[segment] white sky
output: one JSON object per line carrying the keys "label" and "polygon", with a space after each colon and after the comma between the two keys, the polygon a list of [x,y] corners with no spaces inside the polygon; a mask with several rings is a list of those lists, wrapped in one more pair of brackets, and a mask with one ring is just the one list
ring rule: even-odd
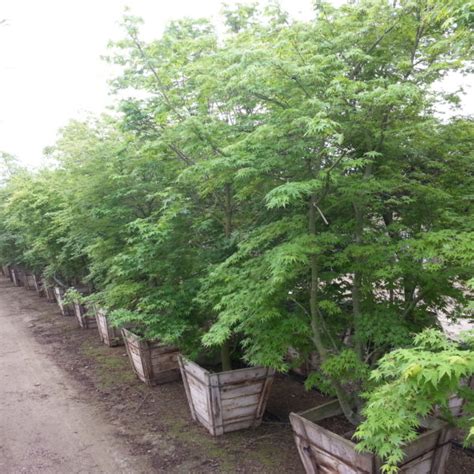
{"label": "white sky", "polygon": [[[27,164],[33,166],[41,165],[43,148],[55,142],[57,130],[72,118],[83,116],[86,112],[99,113],[114,101],[108,94],[107,80],[113,76],[111,68],[99,57],[106,52],[106,46],[109,40],[122,38],[122,33],[118,25],[126,5],[130,7],[132,14],[145,18],[144,34],[147,38],[158,37],[168,21],[184,16],[217,18],[223,0],[0,0],[0,19],[7,19],[7,26],[0,26],[0,150],[14,154]],[[280,0],[281,5],[294,16],[301,18],[310,18],[312,0]],[[464,109],[470,113],[474,111],[472,94],[466,101]],[[232,0],[227,0],[227,4],[238,3]]]}

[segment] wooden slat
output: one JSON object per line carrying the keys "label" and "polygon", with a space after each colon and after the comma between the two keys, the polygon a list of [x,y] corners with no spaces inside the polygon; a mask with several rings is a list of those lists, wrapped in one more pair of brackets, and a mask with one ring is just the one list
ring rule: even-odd
{"label": "wooden slat", "polygon": [[408,463],[402,465],[399,472],[402,474],[426,474],[431,472],[431,468],[433,464],[434,451],[432,450],[426,453],[420,457],[416,458]]}
{"label": "wooden slat", "polygon": [[227,420],[224,425],[224,433],[227,433],[239,430],[246,429],[250,428],[254,426],[255,418],[254,416],[249,416],[251,417],[245,418],[240,417],[239,419],[231,420]]}
{"label": "wooden slat", "polygon": [[[128,357],[130,362],[132,366],[132,369],[136,375],[140,377],[140,376],[141,375],[137,374],[136,367],[133,360],[133,355],[130,350],[130,346],[131,345],[127,344],[125,335],[122,333],[123,334],[123,338],[125,342],[125,346]],[[109,336],[104,334],[104,342],[107,337]],[[105,317],[105,313],[103,316]]]}
{"label": "wooden slat", "polygon": [[258,393],[235,398],[222,399],[222,406],[224,410],[230,410],[240,406],[259,405],[260,397],[262,389]]}
{"label": "wooden slat", "polygon": [[275,371],[267,368],[266,377],[264,381],[256,414],[255,426],[259,425],[263,416],[266,406],[267,401],[269,397],[270,391],[273,383],[273,379]]}
{"label": "wooden slat", "polygon": [[199,397],[203,399],[204,400],[207,396],[209,384],[200,382],[200,381],[194,378],[190,378],[188,381],[188,386],[194,390],[195,390]]}
{"label": "wooden slat", "polygon": [[179,370],[177,366],[177,357],[173,357],[172,359],[162,361],[158,359],[152,359],[152,366],[153,372],[154,372],[158,373],[168,371],[174,371],[178,374]]}
{"label": "wooden slat", "polygon": [[39,296],[41,296],[44,294],[43,287],[41,280],[38,276],[34,274],[33,276],[34,282],[34,286],[36,291]]}
{"label": "wooden slat", "polygon": [[208,407],[208,396],[202,396],[201,392],[196,390],[196,387],[190,386],[190,393],[192,397],[193,401],[193,406],[196,413],[204,419],[211,425],[211,418]]}
{"label": "wooden slat", "polygon": [[188,372],[186,370],[185,364],[186,360],[182,356],[178,356],[178,361],[180,368],[182,378],[185,389],[186,396],[188,401],[188,405],[190,409],[192,418],[197,421],[197,416],[195,410],[193,401],[189,386],[188,376]]}
{"label": "wooden slat", "polygon": [[196,417],[192,419],[199,422],[200,423],[212,434],[213,430],[213,426],[210,423],[209,419],[202,416],[201,414],[202,413],[196,412]]}
{"label": "wooden slat", "polygon": [[317,474],[320,472],[324,472],[324,463],[317,464],[315,453],[313,451],[313,447],[309,440],[308,436],[305,429],[305,419],[293,413],[289,413],[290,421],[293,430],[295,442],[304,468],[307,474]]}
{"label": "wooden slat", "polygon": [[145,369],[143,365],[142,359],[139,354],[134,353],[136,352],[131,352],[130,355],[130,359],[132,367],[135,372],[143,382],[144,381],[146,380],[146,376]]}
{"label": "wooden slat", "polygon": [[124,344],[122,336],[120,332],[117,328],[112,327],[108,319],[107,314],[104,310],[100,308],[96,308],[95,311],[98,329],[101,340],[107,345],[111,347]]}
{"label": "wooden slat", "polygon": [[170,356],[179,352],[179,349],[173,346],[165,345],[167,344],[149,344],[149,347],[151,351],[152,357],[152,358],[161,359],[167,356],[167,355],[171,355]]}
{"label": "wooden slat", "polygon": [[216,436],[224,434],[224,428],[223,424],[225,415],[225,411],[222,404],[220,388],[219,384],[220,384],[219,374],[210,374],[209,377],[209,400],[210,416],[213,428],[212,434]]}
{"label": "wooden slat", "polygon": [[249,395],[253,395],[260,394],[262,389],[262,381],[258,381],[253,383],[225,386],[221,387],[221,396],[222,400],[225,400],[235,398],[240,398]]}
{"label": "wooden slat", "polygon": [[20,280],[16,269],[12,268],[11,271],[11,275],[13,284],[16,286],[20,286]]}
{"label": "wooden slat", "polygon": [[58,305],[63,316],[70,316],[74,314],[73,308],[69,305],[64,304],[63,298],[64,296],[64,291],[62,288],[58,287],[54,287],[54,294]]}
{"label": "wooden slat", "polygon": [[101,315],[97,310],[96,313],[96,318],[99,336],[101,342],[105,342],[104,335],[105,332],[103,326],[103,319]]}
{"label": "wooden slat", "polygon": [[159,355],[163,353],[178,351],[179,349],[175,346],[170,345],[160,341],[147,341],[147,343],[149,347],[153,352],[153,354]]}
{"label": "wooden slat", "polygon": [[451,449],[451,443],[449,442],[444,445],[438,446],[433,456],[431,467],[431,473],[436,474],[442,474],[445,472],[448,459]]}
{"label": "wooden slat", "polygon": [[189,375],[204,383],[209,383],[209,377],[210,373],[195,363],[185,358],[181,357],[182,364],[184,369],[187,373]]}
{"label": "wooden slat", "polygon": [[224,422],[233,420],[237,421],[247,417],[251,417],[254,419],[256,415],[258,407],[257,403],[247,406],[235,406],[224,411],[223,414],[223,418]]}
{"label": "wooden slat", "polygon": [[219,373],[219,383],[221,386],[229,384],[240,383],[249,383],[253,381],[266,378],[267,373],[267,369],[263,367],[255,367],[251,368],[247,368],[229,371]]}
{"label": "wooden slat", "polygon": [[343,412],[338,400],[333,400],[319,406],[299,413],[300,416],[310,421],[316,422],[324,419],[342,414]]}

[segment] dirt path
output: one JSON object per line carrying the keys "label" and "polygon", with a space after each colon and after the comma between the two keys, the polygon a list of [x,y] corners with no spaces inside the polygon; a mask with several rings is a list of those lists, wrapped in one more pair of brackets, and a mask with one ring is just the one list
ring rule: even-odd
{"label": "dirt path", "polygon": [[0,473],[5,474],[30,473],[123,473],[147,472],[146,466],[141,466],[135,457],[132,463],[127,455],[127,450],[114,435],[112,430],[103,420],[97,410],[80,400],[75,389],[45,352],[45,348],[36,342],[28,327],[31,323],[32,310],[27,310],[21,300],[25,297],[25,289],[12,287],[3,277],[0,282]]}

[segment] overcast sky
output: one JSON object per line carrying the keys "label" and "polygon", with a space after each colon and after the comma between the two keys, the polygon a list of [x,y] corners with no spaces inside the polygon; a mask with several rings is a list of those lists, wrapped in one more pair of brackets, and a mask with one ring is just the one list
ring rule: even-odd
{"label": "overcast sky", "polygon": [[[126,5],[130,7],[132,13],[145,19],[144,34],[149,38],[159,36],[168,21],[184,16],[205,16],[217,19],[223,0],[0,0],[0,19],[7,19],[7,26],[0,26],[0,150],[12,153],[30,166],[41,165],[43,148],[54,143],[58,129],[72,118],[84,116],[86,112],[99,113],[114,100],[108,96],[107,81],[113,74],[109,66],[99,58],[106,52],[107,41],[122,37],[119,23]],[[312,0],[280,0],[282,6],[297,18],[310,18]],[[466,98],[464,109],[470,113],[474,111],[473,97]],[[238,2],[227,0],[229,4]],[[337,4],[343,0],[334,0]],[[451,82],[459,83],[460,79]]]}

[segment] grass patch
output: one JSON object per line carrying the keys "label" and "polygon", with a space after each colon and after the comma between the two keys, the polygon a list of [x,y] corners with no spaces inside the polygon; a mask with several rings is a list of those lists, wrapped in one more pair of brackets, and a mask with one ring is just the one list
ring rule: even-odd
{"label": "grass patch", "polygon": [[135,376],[129,365],[128,358],[124,357],[121,352],[111,353],[110,347],[102,346],[98,346],[86,341],[81,346],[81,353],[86,357],[94,362],[93,366],[96,372],[99,389],[109,389],[116,386],[119,386],[124,383],[129,383],[135,381]]}

